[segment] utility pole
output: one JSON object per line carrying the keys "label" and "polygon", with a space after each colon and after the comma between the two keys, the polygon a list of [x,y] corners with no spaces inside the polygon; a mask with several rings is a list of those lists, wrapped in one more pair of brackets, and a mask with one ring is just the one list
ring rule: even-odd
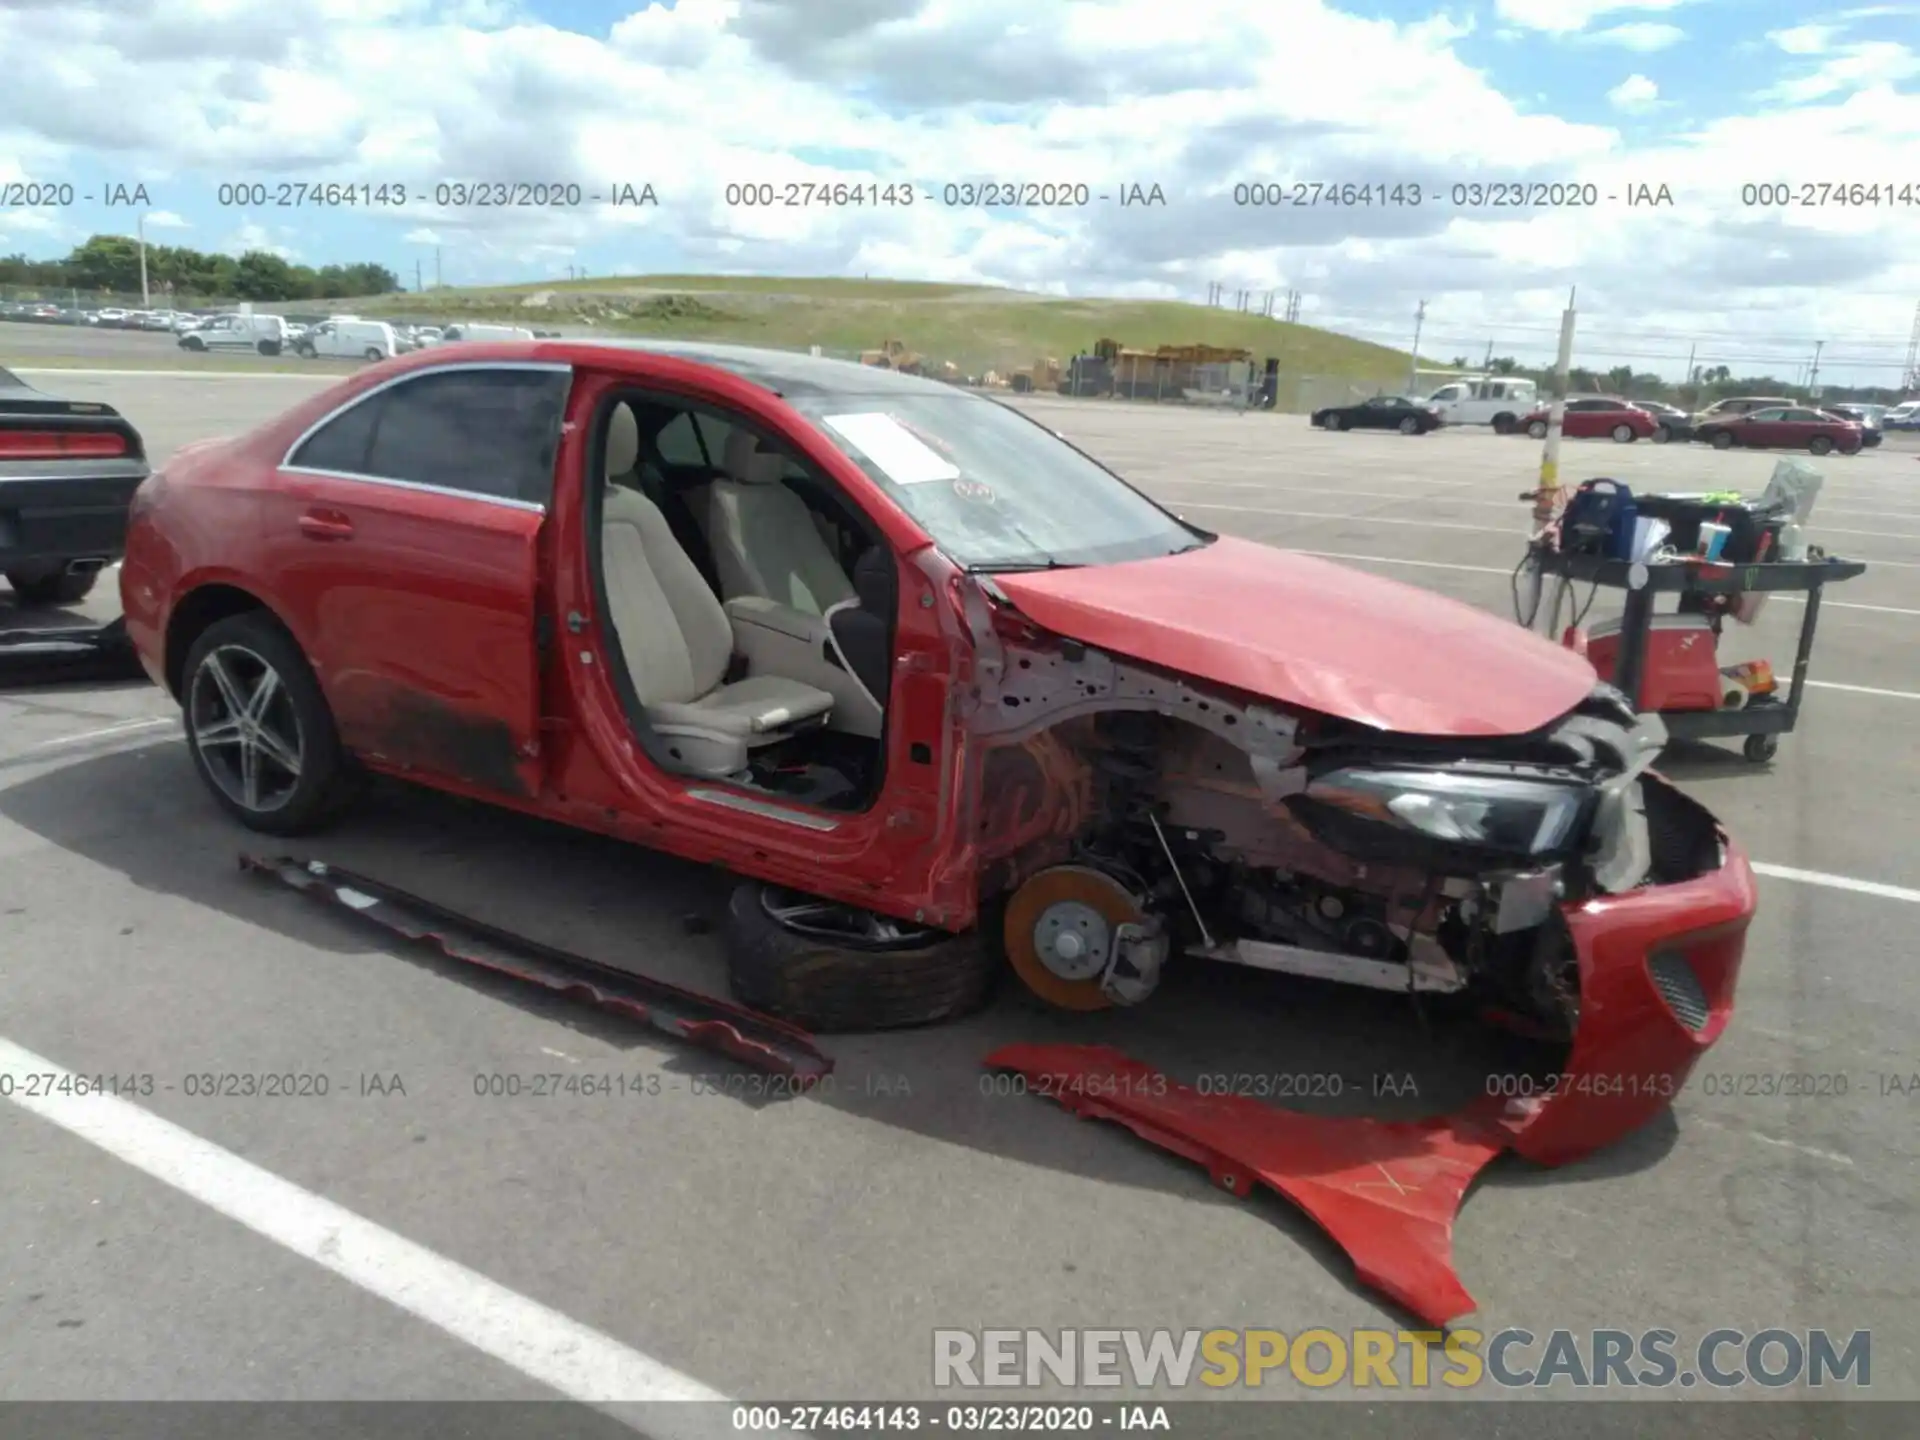
{"label": "utility pole", "polygon": [[1545,603],[1545,577],[1537,557],[1542,536],[1558,510],[1561,490],[1557,470],[1574,340],[1576,291],[1570,288],[1568,304],[1563,314],[1553,380],[1553,393],[1533,509],[1534,540],[1525,569],[1525,583],[1530,593],[1530,605],[1523,614],[1516,589],[1516,615],[1530,630],[1544,620],[1545,632],[1550,634],[1557,620],[1569,582],[1564,576],[1555,578],[1550,603]]}
{"label": "utility pole", "polygon": [[150,308],[150,296],[147,261],[146,244],[144,236],[144,212],[137,219],[137,230],[142,298],[142,309]]}
{"label": "utility pole", "polygon": [[436,244],[435,251],[435,289],[441,288],[442,282],[441,247]]}
{"label": "utility pole", "polygon": [[1483,371],[1490,371],[1492,363],[1495,341],[1490,339],[1487,345],[1485,357],[1483,364]]}
{"label": "utility pole", "polygon": [[1423,326],[1426,300],[1422,299],[1417,308],[1410,358],[1409,375],[1406,394],[1413,395],[1418,389],[1418,362],[1421,333]]}
{"label": "utility pole", "polygon": [[1907,354],[1903,379],[1903,389],[1909,391],[1920,390],[1920,305],[1916,305],[1914,322]]}
{"label": "utility pole", "polygon": [[1695,384],[1696,371],[1695,360],[1697,352],[1697,342],[1692,342],[1690,346],[1686,369],[1683,379],[1684,385],[1691,391]]}
{"label": "utility pole", "polygon": [[423,289],[422,261],[416,256],[416,293],[420,293]]}
{"label": "utility pole", "polygon": [[1810,398],[1817,400],[1820,394],[1818,384],[1819,365],[1820,355],[1824,347],[1824,341],[1817,341],[1814,353],[1808,373],[1807,386]]}

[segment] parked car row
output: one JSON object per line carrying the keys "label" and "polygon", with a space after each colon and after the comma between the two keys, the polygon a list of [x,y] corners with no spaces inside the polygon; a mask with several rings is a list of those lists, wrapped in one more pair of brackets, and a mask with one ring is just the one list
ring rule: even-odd
{"label": "parked car row", "polygon": [[[1779,397],[1729,397],[1695,414],[1662,402],[1605,396],[1573,396],[1565,402],[1560,429],[1566,438],[1609,438],[1620,444],[1646,439],[1658,444],[1692,439],[1720,448],[1804,448],[1814,455],[1855,453],[1881,444],[1884,428],[1920,428],[1920,403],[1896,407],[1849,402],[1820,405]],[[1551,425],[1551,408],[1538,397],[1532,381],[1453,382],[1427,397],[1378,396],[1354,404],[1321,408],[1310,416],[1311,425],[1331,430],[1390,429],[1408,435],[1427,434],[1446,425],[1489,425],[1497,432],[1545,439]],[[1529,402],[1524,412],[1513,413],[1521,401]]]}

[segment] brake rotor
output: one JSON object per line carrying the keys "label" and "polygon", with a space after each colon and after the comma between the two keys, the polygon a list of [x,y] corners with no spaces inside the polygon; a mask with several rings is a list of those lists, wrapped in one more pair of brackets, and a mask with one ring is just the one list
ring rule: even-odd
{"label": "brake rotor", "polygon": [[1006,907],[1002,939],[1013,970],[1034,995],[1056,1008],[1085,1012],[1110,1008],[1115,1002],[1099,987],[1119,926],[1145,923],[1145,913],[1132,893],[1114,877],[1087,866],[1056,866],[1033,875],[1018,888]]}

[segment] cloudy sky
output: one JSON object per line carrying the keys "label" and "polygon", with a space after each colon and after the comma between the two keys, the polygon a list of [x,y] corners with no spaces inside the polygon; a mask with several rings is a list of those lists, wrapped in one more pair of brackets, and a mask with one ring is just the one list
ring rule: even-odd
{"label": "cloudy sky", "polygon": [[[208,249],[274,248],[309,264],[366,259],[454,284],[656,272],[777,272],[982,281],[1064,293],[1205,298],[1210,286],[1301,294],[1301,319],[1404,346],[1425,299],[1424,355],[1549,354],[1567,286],[1579,286],[1581,361],[1678,372],[1688,358],[1790,375],[1824,342],[1820,373],[1838,383],[1896,382],[1920,300],[1920,2],[1817,11],[1781,0],[677,0],[0,0],[0,201],[30,198],[7,181],[73,186],[73,203],[0,208],[0,252],[55,256],[94,231],[133,232],[136,209],[105,204],[111,186],[145,183],[148,237]],[[914,200],[858,207],[728,205],[728,185],[902,185]],[[578,207],[498,209],[436,203],[440,186],[473,180],[581,187]],[[1016,209],[947,204],[947,186],[985,181],[1087,186],[1087,204]],[[281,183],[405,186],[408,203],[336,208],[244,204]],[[1236,205],[1236,186],[1366,187],[1373,205]],[[1590,187],[1583,207],[1485,204],[1515,180]],[[649,183],[659,204],[614,207],[588,198]],[[1121,205],[1131,186],[1159,187],[1165,205]]]}

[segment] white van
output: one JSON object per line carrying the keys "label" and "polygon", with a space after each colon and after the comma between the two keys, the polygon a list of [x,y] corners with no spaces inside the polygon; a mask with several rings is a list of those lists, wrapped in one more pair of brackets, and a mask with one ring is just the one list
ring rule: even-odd
{"label": "white van", "polygon": [[1446,426],[1489,425],[1498,433],[1511,433],[1517,429],[1520,420],[1540,404],[1538,388],[1533,380],[1509,376],[1462,376],[1437,389],[1426,402],[1437,411]]}
{"label": "white van", "polygon": [[439,343],[529,340],[537,338],[532,330],[527,328],[490,324],[455,324],[445,328]]}
{"label": "white van", "polygon": [[217,351],[250,350],[269,356],[279,354],[288,342],[288,325],[281,315],[257,314],[225,314],[212,317],[199,326],[180,335],[177,345],[191,351]]}
{"label": "white van", "polygon": [[394,331],[389,323],[348,318],[332,318],[313,327],[294,344],[295,352],[303,357],[358,358],[377,360],[392,358],[402,352]]}

